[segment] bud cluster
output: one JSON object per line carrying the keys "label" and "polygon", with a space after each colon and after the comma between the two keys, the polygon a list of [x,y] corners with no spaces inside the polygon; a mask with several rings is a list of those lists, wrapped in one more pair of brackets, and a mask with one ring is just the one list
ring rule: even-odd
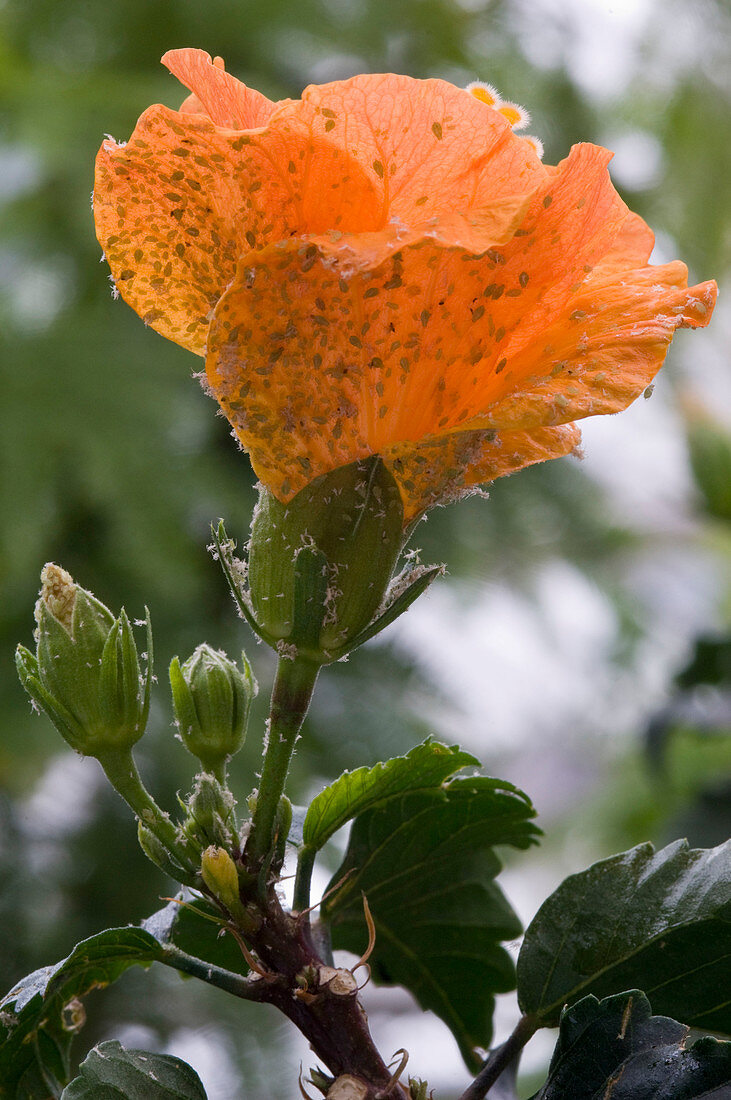
{"label": "bud cluster", "polygon": [[123,609],[118,617],[58,565],[47,563],[41,574],[41,589],[36,608],[36,653],[19,645],[16,660],[21,681],[37,707],[46,712],[66,741],[81,754],[98,758],[113,786],[131,806],[138,818],[138,838],[144,853],[162,870],[178,881],[199,888],[202,882],[201,853],[205,850],[238,850],[233,796],[226,785],[226,764],[244,743],[250,706],[257,689],[246,655],[240,669],[222,653],[202,644],[185,663],[174,658],[170,670],[174,711],[182,742],[200,760],[203,770],[183,808],[186,816],[179,827],[160,809],[141,782],[130,750],[144,733],[149,710],[152,673],[152,640],[149,612],[147,616],[147,663],[143,676],[131,625]]}
{"label": "bud cluster", "polygon": [[227,848],[231,848],[236,838],[235,801],[230,790],[212,775],[204,773],[197,776],[193,790],[186,802],[187,817],[183,824],[183,831],[197,847],[202,848],[214,845]]}

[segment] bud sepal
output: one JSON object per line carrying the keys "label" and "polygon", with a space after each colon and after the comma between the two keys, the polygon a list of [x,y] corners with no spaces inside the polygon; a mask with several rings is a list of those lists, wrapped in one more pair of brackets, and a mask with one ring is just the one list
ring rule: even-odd
{"label": "bud sepal", "polygon": [[154,832],[144,824],[142,820],[138,819],[138,841],[142,850],[151,862],[175,881],[193,888],[200,888],[200,879],[188,869],[183,867],[172,855],[168,849]]}
{"label": "bud sepal", "polygon": [[228,848],[233,845],[237,830],[234,795],[214,775],[203,773],[196,777],[194,788],[187,800],[181,804],[188,814],[182,827],[186,837],[201,850],[212,845]]}
{"label": "bud sepal", "polygon": [[412,605],[415,601],[431,584],[437,577],[445,575],[445,565],[432,566],[418,566],[403,572],[393,580],[386,593],[383,609],[370,625],[352,639],[350,645],[351,651],[375,636],[392,623]]}
{"label": "bud sepal", "polygon": [[397,483],[378,455],[337,468],[311,482],[285,505],[262,485],[252,524],[247,563],[237,559],[222,522],[213,530],[214,547],[242,615],[257,634],[284,658],[302,658],[319,666],[340,659],[399,615],[440,571],[437,567],[410,576],[414,583],[407,597],[400,588],[394,597],[388,595],[396,563],[406,540],[403,505]]}

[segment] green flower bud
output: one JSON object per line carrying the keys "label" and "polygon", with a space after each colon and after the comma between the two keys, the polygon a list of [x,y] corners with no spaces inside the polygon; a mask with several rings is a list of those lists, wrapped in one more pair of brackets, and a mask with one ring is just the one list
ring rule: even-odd
{"label": "green flower bud", "polygon": [[201,875],[204,882],[213,895],[219,899],[234,916],[244,909],[240,899],[238,873],[234,861],[225,849],[211,845],[203,852],[201,862]]}
{"label": "green flower bud", "polygon": [[200,760],[205,771],[220,775],[227,762],[243,746],[251,702],[257,691],[257,685],[245,655],[243,655],[243,672],[220,651],[216,651],[206,644],[201,644],[182,666],[176,656],[171,663],[169,672],[176,720],[183,743],[190,752]]}
{"label": "green flower bud", "polygon": [[129,749],[144,733],[148,715],[152,666],[152,643],[149,612],[146,619],[148,651],[147,668],[143,678],[131,625],[123,609],[116,620],[110,610],[90,593],[76,584],[67,572],[49,562],[41,573],[42,587],[35,611],[37,650],[35,655],[22,646],[17,647],[16,662],[21,681],[36,705],[46,712],[71,747],[84,755],[100,757],[109,752]]}
{"label": "green flower bud", "polygon": [[444,570],[444,566],[410,566],[394,578],[395,566],[411,530],[404,528],[403,506],[397,483],[381,459],[376,456],[338,468],[312,481],[285,505],[262,485],[252,524],[248,563],[235,557],[235,543],[228,538],[222,520],[213,529],[213,552],[221,564],[241,614],[258,636],[285,658],[300,658],[319,666],[339,659],[392,623]]}
{"label": "green flower bud", "polygon": [[291,646],[298,655],[321,661],[341,652],[353,638],[371,622],[381,604],[403,544],[403,507],[397,483],[380,459],[372,458],[337,469],[312,481],[286,506],[263,488],[252,525],[249,560],[249,579],[254,616],[266,633],[283,647]]}
{"label": "green flower bud", "polygon": [[235,804],[233,794],[212,775],[204,773],[196,777],[195,786],[185,805],[188,812],[188,817],[183,827],[187,836],[202,848],[214,845],[221,847],[228,847],[232,844],[236,825],[234,814]]}
{"label": "green flower bud", "polygon": [[139,819],[138,824],[138,839],[140,846],[147,857],[161,870],[176,881],[194,887],[199,886],[199,881],[195,875],[190,874],[188,870],[182,867],[156,835]]}

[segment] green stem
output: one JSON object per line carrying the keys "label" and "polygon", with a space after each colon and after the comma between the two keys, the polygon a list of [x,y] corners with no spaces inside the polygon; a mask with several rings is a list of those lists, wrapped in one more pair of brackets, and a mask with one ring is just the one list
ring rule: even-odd
{"label": "green stem", "polygon": [[183,867],[196,871],[175,826],[168,815],[157,804],[142,783],[130,749],[124,749],[119,751],[109,751],[98,758],[101,765],[111,784],[127,803],[142,823],[157,837],[167,850],[174,854]]}
{"label": "green stem", "polygon": [[174,945],[168,944],[163,947],[164,957],[161,961],[181,972],[198,978],[240,998],[255,1001],[262,1000],[262,981],[253,981],[233,972],[211,964],[194,956],[189,955]]}
{"label": "green stem", "polygon": [[262,772],[246,850],[256,866],[261,866],[271,853],[275,841],[274,830],[276,815],[285,784],[294,747],[310,703],[320,666],[304,658],[290,659],[280,658],[272,693],[268,736]]}
{"label": "green stem", "polygon": [[206,767],[205,765],[203,769],[213,776],[223,788],[227,788],[228,784],[228,771],[227,764],[219,761],[215,765]]}
{"label": "green stem", "polygon": [[519,1055],[525,1045],[538,1029],[540,1025],[537,1016],[525,1015],[520,1018],[513,1032],[505,1042],[490,1053],[482,1068],[471,1084],[460,1096],[458,1100],[482,1100],[505,1070]]}
{"label": "green stem", "polygon": [[293,899],[293,907],[295,911],[302,912],[310,907],[310,899],[311,881],[317,850],[304,844],[299,851],[298,861],[295,880]]}

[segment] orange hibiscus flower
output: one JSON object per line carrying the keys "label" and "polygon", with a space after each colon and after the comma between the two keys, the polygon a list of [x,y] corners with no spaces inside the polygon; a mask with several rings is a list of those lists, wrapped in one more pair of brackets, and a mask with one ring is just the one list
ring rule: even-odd
{"label": "orange hibiscus flower", "polygon": [[647,265],[654,235],[615,192],[606,169],[611,153],[591,144],[578,144],[556,168],[542,164],[536,140],[518,136],[526,115],[484,85],[462,90],[444,81],[372,74],[305,89],[301,100],[273,102],[236,80],[201,50],[185,49],[168,52],[162,61],[192,92],[178,112],[156,104],[143,113],[128,144],[105,141],[97,158],[94,208],[98,235],[121,295],[154,329],[206,359],[207,382],[246,450],[261,481],[283,502],[324,472],[377,453],[399,484],[407,521],[430,505],[527,465],[569,453],[580,441],[574,419],[622,410],[644,390],[660,367],[676,327],[707,325],[716,297],[715,282],[689,288],[684,264]]}

